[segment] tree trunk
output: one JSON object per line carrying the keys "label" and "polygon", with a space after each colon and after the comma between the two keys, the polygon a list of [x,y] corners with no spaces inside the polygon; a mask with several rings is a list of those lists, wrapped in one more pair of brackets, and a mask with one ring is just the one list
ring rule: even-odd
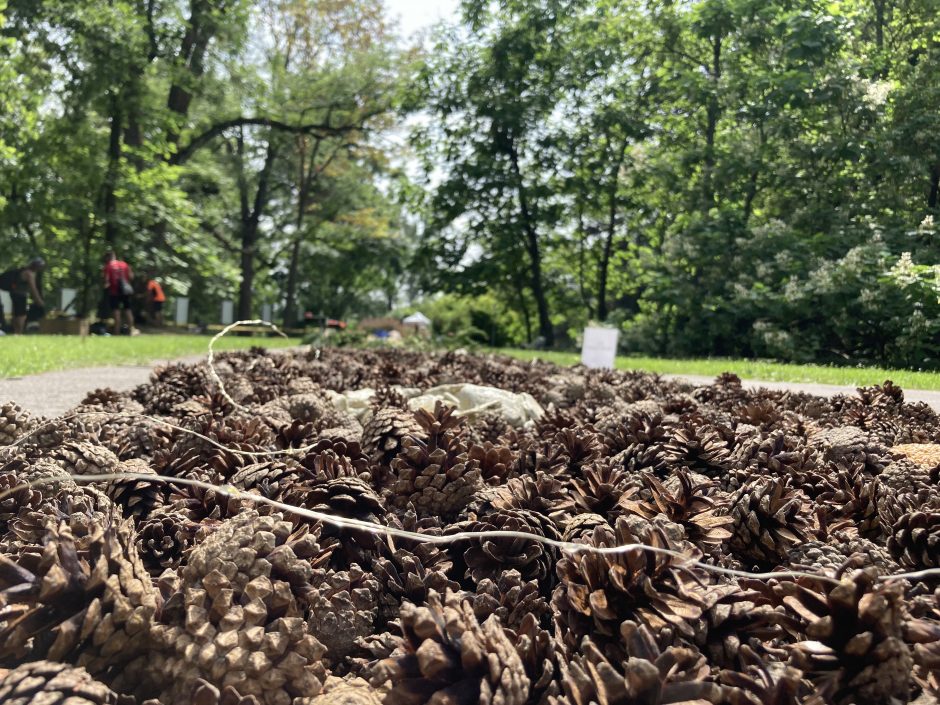
{"label": "tree trunk", "polygon": [[608,273],[616,227],[617,203],[617,193],[619,185],[619,173],[626,154],[627,142],[624,138],[618,157],[613,166],[611,176],[611,181],[608,194],[609,203],[607,228],[599,274],[597,316],[602,323],[608,317],[607,295]]}
{"label": "tree trunk", "polygon": [[932,210],[938,209],[938,199],[940,199],[940,164],[937,164],[932,167],[930,177],[930,184],[927,202],[927,207]]}
{"label": "tree trunk", "polygon": [[[205,57],[209,43],[216,32],[209,3],[204,0],[190,0],[190,14],[187,24],[187,29],[181,42],[178,58],[182,68],[192,78],[198,78],[203,75],[205,68]],[[192,100],[192,94],[185,84],[189,83],[184,75],[176,80],[170,87],[167,100],[167,108],[179,116],[179,123],[168,130],[168,142],[176,147],[179,143],[181,119],[186,117]]]}
{"label": "tree trunk", "polygon": [[283,323],[285,327],[290,327],[295,326],[298,320],[296,300],[296,293],[301,245],[300,233],[296,233],[291,249],[291,254],[286,285],[285,304],[283,316]]}
{"label": "tree trunk", "polygon": [[252,206],[248,207],[247,183],[244,177],[244,140],[241,133],[238,138],[239,166],[240,174],[239,179],[242,219],[240,243],[240,261],[241,277],[237,310],[239,319],[250,319],[252,315],[253,285],[255,273],[255,260],[259,222],[267,205],[271,169],[276,157],[276,150],[269,138],[267,145],[264,164],[258,176],[258,182]]}
{"label": "tree trunk", "polygon": [[524,294],[524,288],[519,277],[513,274],[512,279],[517,296],[519,305],[519,309],[522,315],[524,324],[526,331],[526,342],[530,344],[532,341],[532,327],[530,315]]}
{"label": "tree trunk", "polygon": [[713,38],[712,47],[712,62],[709,72],[712,83],[712,92],[708,99],[706,111],[706,129],[705,133],[706,143],[704,162],[702,188],[702,208],[706,214],[715,204],[715,193],[713,181],[713,175],[716,163],[715,150],[715,145],[718,121],[720,116],[720,105],[718,96],[719,82],[721,74],[722,35],[717,35]]}
{"label": "tree trunk", "polygon": [[541,254],[538,235],[531,210],[528,201],[528,195],[523,184],[518,160],[518,156],[513,139],[509,138],[508,150],[515,178],[521,218],[530,265],[530,287],[535,299],[539,322],[539,334],[543,338],[545,346],[550,347],[554,345],[554,333],[549,314],[548,306],[543,284],[541,268]]}
{"label": "tree trunk", "polygon": [[103,203],[104,237],[106,243],[111,247],[115,246],[117,239],[117,202],[116,189],[121,156],[121,140],[122,118],[120,97],[112,91],[110,95],[110,127],[108,153],[108,163],[104,185]]}

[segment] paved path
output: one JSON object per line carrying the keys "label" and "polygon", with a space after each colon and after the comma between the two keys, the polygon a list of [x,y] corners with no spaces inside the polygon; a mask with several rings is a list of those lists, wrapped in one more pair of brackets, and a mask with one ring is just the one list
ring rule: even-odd
{"label": "paved path", "polygon": [[98,388],[109,387],[118,391],[125,391],[147,382],[154,367],[172,362],[195,362],[204,359],[205,355],[198,355],[176,360],[160,360],[148,365],[128,365],[70,369],[14,378],[0,379],[0,403],[11,399],[32,412],[50,417],[61,415],[81,402],[88,392]]}
{"label": "paved path", "polygon": [[[131,389],[147,381],[154,366],[172,361],[159,361],[149,365],[132,365],[63,370],[18,378],[0,379],[0,403],[12,399],[32,412],[51,417],[62,414],[79,403],[89,391],[102,387],[110,387],[119,391]],[[747,388],[761,387],[797,391],[822,396],[829,396],[839,393],[850,395],[855,393],[855,387],[831,385],[742,380]],[[940,412],[940,391],[905,390],[905,401],[923,401]],[[714,382],[712,377],[688,375],[662,375],[666,378],[684,380],[696,385],[706,385]],[[175,361],[194,362],[204,359],[204,355],[195,355]]]}

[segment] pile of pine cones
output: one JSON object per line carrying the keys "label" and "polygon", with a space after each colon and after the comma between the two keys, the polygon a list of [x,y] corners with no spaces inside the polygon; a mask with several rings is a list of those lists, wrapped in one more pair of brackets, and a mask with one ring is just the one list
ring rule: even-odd
{"label": "pile of pine cones", "polygon": [[[130,394],[97,389],[73,412],[53,421],[35,418],[12,403],[0,408],[0,703],[278,705],[325,703],[550,705],[697,703],[744,705],[929,703],[940,696],[940,581],[936,576],[890,577],[940,567],[940,417],[926,405],[904,403],[902,391],[889,382],[834,399],[746,388],[731,374],[699,389],[646,374],[591,371],[462,354],[343,351],[220,354],[219,372],[235,405],[214,387],[204,366],[167,366]],[[447,406],[411,411],[408,391],[456,381],[533,394],[546,411],[533,427],[512,428],[494,410],[463,417]],[[597,547],[642,543],[676,552],[570,553],[527,538],[490,538],[438,545],[328,525],[251,501],[250,495],[432,536],[499,528]],[[142,473],[195,479],[238,489],[236,494],[132,478],[80,485],[74,474]],[[371,410],[359,419],[338,409],[334,392],[374,388]],[[701,565],[746,572],[802,571],[829,576],[761,579],[703,569]],[[142,418],[141,413],[199,433],[200,437]],[[303,449],[272,457],[264,451]]]}

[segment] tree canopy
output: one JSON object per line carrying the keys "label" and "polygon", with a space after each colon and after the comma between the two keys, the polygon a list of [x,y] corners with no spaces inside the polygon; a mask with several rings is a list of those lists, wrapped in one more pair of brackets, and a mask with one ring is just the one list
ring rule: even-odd
{"label": "tree canopy", "polygon": [[940,207],[940,18],[929,0],[691,0],[462,0],[458,17],[415,46],[397,35],[380,0],[48,0],[0,0],[0,235],[8,266],[39,252],[51,263],[45,286],[78,286],[85,313],[97,307],[99,254],[111,246],[137,267],[154,266],[176,296],[191,293],[195,316],[212,321],[222,298],[235,300],[239,316],[256,315],[263,303],[275,304],[289,323],[306,310],[333,317],[367,316],[418,305],[437,314],[442,327],[482,343],[570,345],[588,320],[617,325],[626,350],[667,355],[726,355],[940,367],[940,254],[934,221]]}

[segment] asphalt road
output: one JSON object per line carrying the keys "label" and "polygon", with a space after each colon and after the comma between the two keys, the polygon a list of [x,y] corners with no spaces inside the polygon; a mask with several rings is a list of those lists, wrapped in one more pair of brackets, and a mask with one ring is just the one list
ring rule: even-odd
{"label": "asphalt road", "polygon": [[[88,392],[100,387],[110,387],[116,390],[128,390],[148,381],[153,367],[172,361],[159,361],[151,365],[137,366],[132,365],[63,370],[18,378],[0,379],[0,403],[13,400],[32,412],[49,417],[60,415],[78,404]],[[839,393],[852,395],[856,388],[831,385],[771,382],[744,380],[745,386],[798,391],[821,396],[829,396]],[[924,401],[940,412],[940,391],[905,390],[905,399],[910,402]],[[668,378],[685,380],[697,385],[709,384],[714,380],[710,377],[694,376],[663,375]],[[183,359],[184,362],[194,362],[204,358],[200,355]]]}
{"label": "asphalt road", "polygon": [[98,388],[109,387],[118,391],[129,390],[148,381],[154,367],[174,362],[194,362],[204,359],[203,354],[178,360],[160,360],[148,365],[130,365],[69,369],[15,378],[0,379],[0,403],[13,400],[31,412],[49,417],[61,415],[81,402],[88,392]]}

